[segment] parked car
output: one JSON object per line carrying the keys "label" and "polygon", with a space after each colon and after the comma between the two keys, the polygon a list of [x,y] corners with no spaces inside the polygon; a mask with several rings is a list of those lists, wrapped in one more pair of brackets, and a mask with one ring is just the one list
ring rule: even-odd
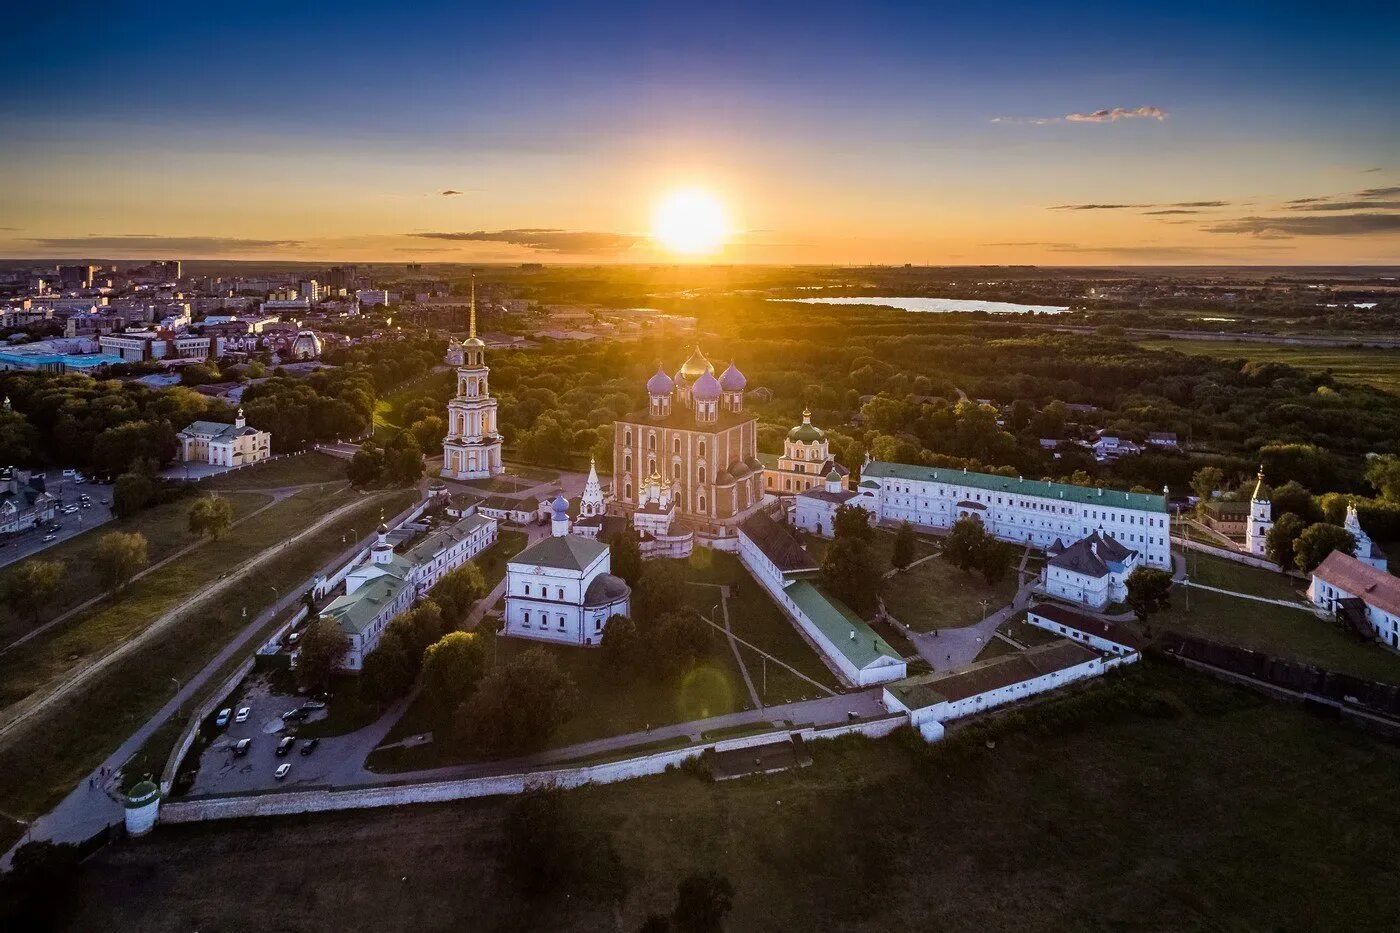
{"label": "parked car", "polygon": [[252,738],[243,738],[236,743],[234,747],[234,755],[237,757],[242,757],[247,755],[251,746]]}
{"label": "parked car", "polygon": [[65,478],[74,478],[78,475],[78,471],[75,469],[64,469],[62,472],[62,476]]}
{"label": "parked car", "polygon": [[290,763],[284,763],[277,767],[274,773],[275,778],[278,780],[284,779],[290,771]]}
{"label": "parked car", "polygon": [[57,535],[53,534],[48,534],[43,537],[43,543],[51,543],[57,539]]}
{"label": "parked car", "polygon": [[235,723],[243,723],[247,721],[251,713],[251,708],[246,706],[239,709],[235,717]]}
{"label": "parked car", "polygon": [[292,722],[305,720],[308,715],[308,711],[301,708],[296,708],[283,713],[281,717],[284,722]]}
{"label": "parked car", "polygon": [[319,743],[319,738],[311,738],[304,743],[300,750],[300,754],[303,756],[308,756],[315,750]]}
{"label": "parked car", "polygon": [[282,739],[277,745],[275,753],[277,757],[284,757],[289,753],[296,741],[294,737],[289,736]]}
{"label": "parked car", "polygon": [[325,709],[327,705],[325,701],[316,699],[310,699],[303,703],[302,708],[308,710],[316,710]]}
{"label": "parked car", "polygon": [[225,728],[230,722],[233,712],[231,708],[225,708],[218,713],[215,724],[217,728]]}

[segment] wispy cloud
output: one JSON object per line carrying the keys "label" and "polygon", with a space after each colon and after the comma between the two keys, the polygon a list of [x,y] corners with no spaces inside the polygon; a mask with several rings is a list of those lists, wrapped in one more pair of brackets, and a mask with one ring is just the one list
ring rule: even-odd
{"label": "wispy cloud", "polygon": [[1218,200],[1156,203],[1088,203],[1052,205],[1049,210],[1117,210],[1159,208],[1159,210],[1143,211],[1150,214],[1184,213],[1193,212],[1184,209],[1215,208],[1229,206],[1231,202]]}
{"label": "wispy cloud", "polygon": [[1165,209],[1144,211],[1144,215],[1193,215],[1203,213],[1198,209],[1180,209],[1175,208],[1171,209]]}
{"label": "wispy cloud", "polygon": [[1400,195],[1400,186],[1387,186],[1367,189],[1357,192],[1357,197],[1370,199],[1392,197]]}
{"label": "wispy cloud", "polygon": [[1393,210],[1400,209],[1400,200],[1376,200],[1331,201],[1321,200],[1305,203],[1290,203],[1288,210],[1316,212],[1320,211],[1379,210]]}
{"label": "wispy cloud", "polygon": [[1128,109],[1119,107],[1097,110],[1090,113],[1074,113],[1066,115],[1064,119],[1068,122],[1082,123],[1087,122],[1097,123],[1108,122],[1114,122],[1124,119],[1154,119],[1158,121],[1165,120],[1167,113],[1162,109],[1155,106],[1142,106],[1136,108]]}
{"label": "wispy cloud", "polygon": [[457,196],[462,194],[463,192],[459,190],[453,189],[446,189],[440,192],[440,196]]}
{"label": "wispy cloud", "polygon": [[1167,206],[1179,208],[1208,208],[1229,206],[1232,202],[1219,200],[1213,201],[1199,201],[1177,202],[1172,203]]}
{"label": "wispy cloud", "polygon": [[71,250],[80,249],[89,251],[118,253],[131,250],[197,254],[253,251],[299,247],[305,244],[300,240],[253,239],[207,236],[178,236],[138,234],[116,235],[90,234],[78,237],[47,237],[26,239],[44,249]]}
{"label": "wispy cloud", "polygon": [[1373,167],[1362,170],[1362,174],[1379,173],[1385,171],[1384,167]]}
{"label": "wispy cloud", "polygon": [[1208,232],[1237,234],[1299,236],[1362,236],[1379,234],[1400,233],[1400,214],[1372,213],[1357,213],[1332,216],[1297,216],[1275,217],[1250,216],[1217,223],[1201,228]]}
{"label": "wispy cloud", "polygon": [[426,232],[408,234],[413,237],[452,241],[499,242],[526,247],[541,252],[587,254],[614,254],[624,252],[644,238],[635,235],[603,232],[569,231],[552,228],[521,228],[496,231],[450,232]]}
{"label": "wispy cloud", "polygon": [[1060,250],[1067,250],[1076,248],[1077,244],[1061,242],[1027,241],[1010,241],[1008,242],[995,242],[980,244],[985,247],[1036,247]]}
{"label": "wispy cloud", "polygon": [[1232,246],[1139,245],[1129,246],[1074,246],[1053,250],[1059,252],[1106,255],[1122,259],[1132,259],[1154,261],[1209,261],[1236,254],[1245,254],[1264,251],[1277,251],[1273,248],[1260,245]]}
{"label": "wispy cloud", "polygon": [[1082,204],[1069,204],[1055,205],[1047,208],[1051,210],[1068,211],[1103,210],[1118,210],[1146,208],[1156,206],[1152,204],[1104,203],[1086,203]]}
{"label": "wispy cloud", "polygon": [[1086,113],[1074,113],[1050,117],[1024,117],[998,116],[991,119],[991,123],[1008,124],[1020,124],[1040,126],[1062,123],[1112,123],[1120,120],[1149,119],[1164,121],[1168,114],[1164,109],[1154,106],[1143,106],[1135,108],[1125,108],[1119,107],[1102,109]]}

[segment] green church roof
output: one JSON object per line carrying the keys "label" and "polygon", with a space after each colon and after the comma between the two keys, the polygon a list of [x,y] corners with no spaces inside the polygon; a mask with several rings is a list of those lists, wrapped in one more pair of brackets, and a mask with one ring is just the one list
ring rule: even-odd
{"label": "green church roof", "polygon": [[783,591],[817,626],[826,638],[860,671],[883,657],[902,661],[901,655],[843,603],[830,597],[809,581],[798,580]]}
{"label": "green church roof", "polygon": [[877,461],[872,461],[861,467],[862,485],[871,478],[941,483],[1009,494],[1056,499],[1082,504],[1165,513],[1168,509],[1163,495],[1127,492],[1103,488],[1097,488],[942,468]]}

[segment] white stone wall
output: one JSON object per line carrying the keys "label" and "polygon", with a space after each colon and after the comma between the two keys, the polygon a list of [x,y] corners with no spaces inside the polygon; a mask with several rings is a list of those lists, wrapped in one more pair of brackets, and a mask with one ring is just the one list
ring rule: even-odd
{"label": "white stone wall", "polygon": [[1127,646],[1100,636],[1068,627],[1029,611],[1027,617],[1027,623],[1069,639],[1077,641],[1093,649],[1112,655],[1123,656],[1128,663],[1138,660],[1139,656],[1135,650]]}
{"label": "white stone wall", "polygon": [[[1094,658],[1079,665],[956,701],[945,701],[915,710],[908,710],[911,723],[917,727],[930,720],[944,723],[1053,690],[1077,681],[1099,676],[1111,668],[1129,659],[1123,658],[1104,659]],[[893,710],[907,709],[886,689],[883,696],[886,707]],[[1138,659],[1135,654],[1131,660]]]}

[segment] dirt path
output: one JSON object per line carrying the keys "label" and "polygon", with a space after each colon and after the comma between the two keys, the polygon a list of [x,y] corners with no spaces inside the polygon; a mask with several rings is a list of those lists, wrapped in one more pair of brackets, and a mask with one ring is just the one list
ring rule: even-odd
{"label": "dirt path", "polygon": [[290,538],[267,548],[240,564],[220,579],[165,612],[142,631],[103,656],[78,667],[53,689],[33,700],[0,728],[0,748],[15,737],[27,723],[65,697],[82,687],[94,676],[162,634],[182,616],[199,605],[238,585],[247,574],[265,563],[287,548],[315,534],[344,515],[379,497],[392,494],[385,492],[348,503],[323,516],[313,524]]}

